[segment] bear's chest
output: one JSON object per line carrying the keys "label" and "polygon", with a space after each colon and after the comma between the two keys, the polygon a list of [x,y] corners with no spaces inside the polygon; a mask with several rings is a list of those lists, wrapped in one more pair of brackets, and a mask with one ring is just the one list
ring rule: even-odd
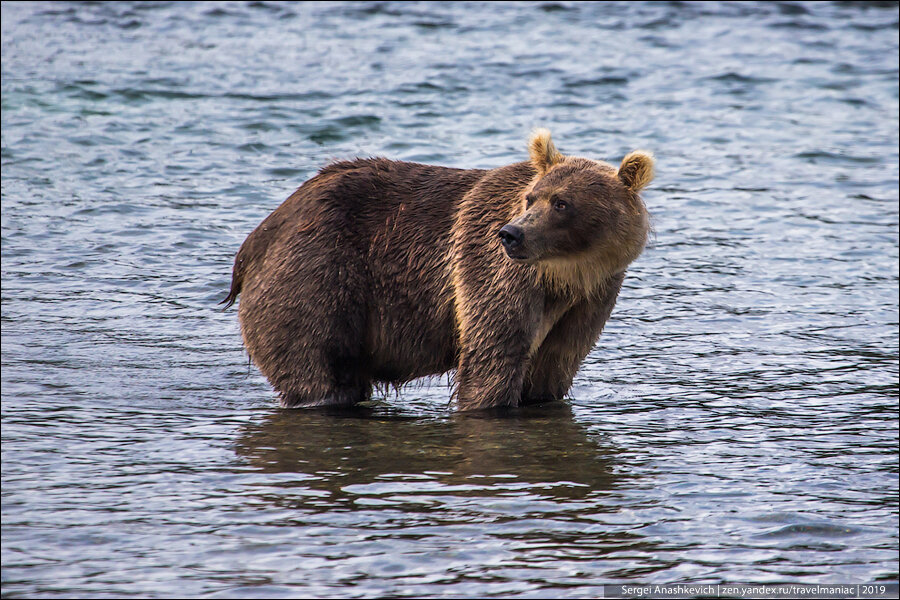
{"label": "bear's chest", "polygon": [[555,296],[547,296],[545,300],[541,318],[537,328],[529,350],[529,355],[533,356],[544,341],[549,333],[568,310],[572,307],[574,303],[571,299]]}

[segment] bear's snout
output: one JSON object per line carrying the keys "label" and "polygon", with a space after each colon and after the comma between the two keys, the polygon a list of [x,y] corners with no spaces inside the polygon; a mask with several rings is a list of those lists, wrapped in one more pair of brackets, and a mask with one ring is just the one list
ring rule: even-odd
{"label": "bear's snout", "polygon": [[504,247],[509,251],[517,249],[522,245],[524,238],[524,231],[519,227],[512,224],[507,224],[500,230],[498,234]]}

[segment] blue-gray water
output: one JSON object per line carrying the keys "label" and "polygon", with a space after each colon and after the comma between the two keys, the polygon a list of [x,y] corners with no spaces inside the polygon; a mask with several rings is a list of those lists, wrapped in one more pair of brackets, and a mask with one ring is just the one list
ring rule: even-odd
{"label": "blue-gray water", "polygon": [[[4,596],[557,596],[597,596],[608,582],[872,582],[898,579],[898,9],[895,3],[432,3],[318,4],[140,3],[2,4],[2,587]],[[280,410],[266,381],[246,362],[234,310],[220,312],[234,254],[249,231],[319,167],[335,158],[374,155],[464,167],[493,167],[525,159],[525,138],[534,126],[550,126],[561,151],[616,161],[634,147],[656,152],[659,176],[643,197],[654,216],[654,242],[633,266],[606,332],[576,378],[571,401],[502,418],[452,413],[445,380],[411,387],[353,418]]]}

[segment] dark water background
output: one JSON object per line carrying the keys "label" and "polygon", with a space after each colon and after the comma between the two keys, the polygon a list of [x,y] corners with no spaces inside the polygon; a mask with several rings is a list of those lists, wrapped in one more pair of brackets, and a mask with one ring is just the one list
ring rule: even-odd
{"label": "dark water background", "polygon": [[[4,596],[479,596],[592,596],[604,582],[871,582],[898,579],[898,9],[895,3],[321,3],[2,3],[2,587]],[[616,161],[634,147],[656,151],[659,175],[644,197],[654,217],[655,241],[633,266],[607,330],[577,376],[570,403],[524,411],[506,418],[452,414],[445,381],[414,386],[354,418],[279,410],[267,382],[246,363],[234,311],[220,312],[234,254],[246,235],[296,187],[329,160],[374,154],[463,167],[492,167],[522,160],[531,127],[550,126],[561,151]]]}

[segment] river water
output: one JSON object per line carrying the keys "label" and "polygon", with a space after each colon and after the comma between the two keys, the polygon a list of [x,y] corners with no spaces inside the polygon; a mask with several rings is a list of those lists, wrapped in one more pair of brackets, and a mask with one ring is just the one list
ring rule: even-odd
{"label": "river water", "polygon": [[[286,596],[597,597],[602,583],[749,582],[863,583],[898,579],[898,8],[896,3],[569,3],[17,3],[2,4],[2,587],[4,597],[141,596],[281,597]],[[568,402],[499,416],[452,413],[446,379],[422,382],[350,416],[283,410],[242,349],[235,310],[221,311],[234,255],[247,234],[316,169],[333,159],[375,155],[463,167],[495,167],[524,159],[527,134],[535,126],[550,126],[561,152],[617,161],[634,147],[655,151],[659,176],[643,196],[653,216],[654,240],[632,268],[607,329],[579,373]]]}

